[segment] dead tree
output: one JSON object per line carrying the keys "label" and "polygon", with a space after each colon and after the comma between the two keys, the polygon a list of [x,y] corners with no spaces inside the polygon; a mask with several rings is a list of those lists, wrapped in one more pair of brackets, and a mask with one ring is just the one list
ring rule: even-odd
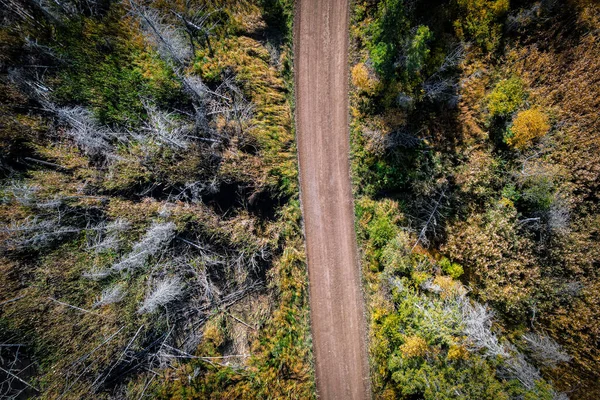
{"label": "dead tree", "polygon": [[148,258],[157,254],[163,250],[171,241],[174,237],[176,227],[174,223],[170,222],[161,224],[157,223],[150,228],[140,242],[135,243],[131,252],[111,268],[115,271],[133,270],[142,267]]}
{"label": "dead tree", "polygon": [[30,206],[35,205],[37,199],[35,193],[39,191],[39,187],[29,185],[25,183],[18,181],[12,181],[5,189],[5,193],[10,195],[11,199],[24,206]]}
{"label": "dead tree", "polygon": [[523,336],[523,337],[533,358],[544,366],[555,367],[557,364],[570,361],[571,357],[565,353],[561,346],[550,337],[534,333],[529,333]]}
{"label": "dead tree", "polygon": [[242,138],[248,129],[253,116],[254,105],[246,99],[241,90],[234,82],[232,77],[228,77],[223,82],[215,91],[211,92],[212,95],[209,102],[209,109],[208,116],[220,115],[228,122],[232,122],[234,127],[233,135]]}
{"label": "dead tree", "polygon": [[170,113],[159,110],[147,101],[145,100],[144,105],[149,119],[145,123],[143,129],[146,135],[140,136],[142,142],[146,139],[152,139],[173,149],[186,149],[189,145],[188,140],[191,136],[190,133],[192,129],[184,120],[178,119],[174,113]]}
{"label": "dead tree", "polygon": [[156,45],[160,55],[164,59],[174,61],[178,67],[186,65],[191,59],[193,54],[186,42],[184,34],[181,30],[169,23],[165,17],[157,10],[139,5],[135,1],[129,0],[132,12],[136,17],[140,19],[147,40]]}
{"label": "dead tree", "polygon": [[497,336],[492,330],[492,319],[494,314],[488,307],[475,302],[471,303],[468,298],[464,298],[461,308],[464,327],[463,331],[468,341],[468,346],[471,351],[477,351],[483,349],[490,358],[498,357],[507,358],[509,354],[505,347],[500,343]]}
{"label": "dead tree", "polygon": [[458,67],[463,60],[466,54],[466,49],[467,45],[463,43],[457,43],[447,54],[442,64],[435,73],[427,78],[423,85],[424,97],[430,101],[444,101],[452,106],[458,104],[458,92],[459,84],[456,77],[450,72],[454,69]]}
{"label": "dead tree", "polygon": [[186,0],[184,13],[172,12],[182,23],[185,28],[187,34],[190,42],[192,52],[195,56],[196,43],[201,39],[208,47],[210,56],[214,55],[210,40],[211,33],[217,25],[217,22],[210,24],[210,17],[214,14],[220,11],[220,8],[209,13],[204,6],[194,9],[191,5],[190,0]]}
{"label": "dead tree", "polygon": [[118,284],[107,288],[103,290],[101,296],[97,298],[93,305],[93,308],[96,308],[110,304],[117,303],[123,300],[126,294],[123,286]]}
{"label": "dead tree", "polygon": [[570,217],[570,212],[567,200],[563,197],[557,195],[553,200],[547,213],[548,226],[551,231],[558,233],[562,233],[567,231],[569,227]]}
{"label": "dead tree", "polygon": [[96,231],[96,235],[91,237],[90,241],[88,243],[88,249],[98,253],[108,250],[116,250],[120,245],[119,234],[130,228],[130,222],[120,218],[107,224],[101,224]]}
{"label": "dead tree", "polygon": [[154,284],[152,289],[146,296],[146,298],[141,306],[137,311],[141,314],[154,312],[158,307],[163,306],[179,298],[183,293],[183,285],[179,278],[170,278],[158,282]]}
{"label": "dead tree", "polygon": [[33,394],[31,390],[40,394],[40,390],[31,383],[26,380],[26,377],[31,374],[32,364],[23,353],[22,349],[26,345],[19,343],[0,343],[0,398],[5,399],[17,399],[29,397]]}
{"label": "dead tree", "polygon": [[106,127],[100,125],[99,123],[90,111],[80,106],[70,107],[58,107],[50,106],[51,110],[55,112],[59,118],[70,126],[67,132],[84,151],[86,153],[91,156],[99,156],[108,157],[114,152],[114,143],[117,141],[125,141],[124,135],[114,132]]}
{"label": "dead tree", "polygon": [[7,249],[40,249],[48,246],[64,236],[70,234],[79,232],[82,230],[74,227],[61,226],[58,220],[43,220],[36,218],[29,218],[22,221],[14,221],[9,225],[0,227],[0,233],[3,233],[7,238],[4,243]]}
{"label": "dead tree", "polygon": [[506,375],[507,378],[516,378],[526,389],[531,390],[535,388],[537,382],[542,379],[540,372],[537,368],[528,362],[523,354],[517,351],[515,347],[511,345],[506,345],[510,352],[510,356],[506,360],[500,368],[501,375]]}
{"label": "dead tree", "polygon": [[429,241],[427,234],[431,231],[435,235],[438,225],[443,217],[441,208],[443,207],[442,201],[444,200],[445,196],[445,189],[443,189],[440,194],[438,199],[433,203],[426,202],[423,208],[423,213],[427,216],[423,223],[418,236],[417,240],[411,249],[414,250],[419,243],[423,243],[424,245],[428,245]]}

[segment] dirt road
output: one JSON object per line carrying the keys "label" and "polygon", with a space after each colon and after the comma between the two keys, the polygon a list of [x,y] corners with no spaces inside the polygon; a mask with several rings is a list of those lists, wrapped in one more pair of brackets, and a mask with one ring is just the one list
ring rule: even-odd
{"label": "dirt road", "polygon": [[354,227],[354,214],[349,170],[348,91],[347,53],[348,49],[348,0],[298,0],[296,6],[295,39],[296,114],[301,193],[307,248],[310,289],[311,320],[318,396],[323,399],[370,399],[369,371],[367,358],[364,309]]}

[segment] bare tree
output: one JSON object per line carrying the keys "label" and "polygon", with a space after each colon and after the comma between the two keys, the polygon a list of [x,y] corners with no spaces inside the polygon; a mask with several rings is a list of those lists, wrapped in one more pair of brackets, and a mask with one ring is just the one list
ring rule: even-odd
{"label": "bare tree", "polygon": [[179,278],[170,278],[157,282],[154,286],[151,292],[147,294],[146,298],[141,306],[137,311],[141,314],[154,312],[158,307],[163,306],[179,298],[183,293],[183,286]]}
{"label": "bare tree", "polygon": [[70,107],[55,107],[51,106],[61,120],[67,123],[71,127],[67,132],[86,153],[91,156],[97,156],[99,155],[107,157],[113,152],[113,144],[115,140],[124,140],[124,135],[112,131],[106,127],[101,126],[90,111],[80,106]]}
{"label": "bare tree", "polygon": [[93,303],[93,308],[96,308],[110,304],[116,303],[121,301],[125,298],[126,293],[122,285],[117,284],[104,289],[100,297]]}
{"label": "bare tree", "polygon": [[525,340],[533,358],[544,366],[553,367],[562,362],[569,362],[571,358],[568,354],[566,354],[560,345],[551,338],[537,333],[528,333],[522,337]]}
{"label": "bare tree", "polygon": [[413,149],[420,145],[424,141],[416,135],[420,135],[420,131],[414,134],[409,131],[407,127],[403,127],[395,130],[386,136],[385,145],[387,149],[392,149],[398,147]]}
{"label": "bare tree", "polygon": [[423,85],[424,97],[431,101],[446,101],[449,105],[453,106],[457,104],[459,99],[458,92],[459,84],[456,77],[448,72],[459,66],[466,54],[466,49],[467,45],[464,43],[458,43],[448,52],[442,64],[435,73],[427,78]]}
{"label": "bare tree", "polygon": [[171,241],[175,235],[175,224],[171,222],[167,223],[154,223],[139,243],[134,244],[132,251],[117,263],[113,265],[112,269],[116,271],[133,270],[142,267],[148,258],[157,254],[165,248]]}
{"label": "bare tree", "polygon": [[35,249],[39,249],[48,246],[66,235],[73,233],[78,233],[82,229],[66,226],[61,226],[58,220],[42,220],[38,218],[28,218],[21,221],[14,221],[9,225],[0,227],[0,233],[4,233],[7,238],[5,241],[7,248],[20,249],[30,248]]}
{"label": "bare tree", "polygon": [[26,345],[19,343],[0,343],[0,377],[3,377],[0,381],[0,398],[10,400],[30,397],[34,394],[30,391],[32,390],[40,394],[40,390],[27,381],[26,377],[32,373],[32,364],[23,353],[22,349]]}
{"label": "bare tree", "polygon": [[184,85],[184,89],[193,97],[197,104],[202,105],[208,100],[209,95],[211,91],[204,83],[201,78],[195,75],[186,75],[181,73],[181,71],[176,71],[181,78]]}
{"label": "bare tree", "polygon": [[242,137],[248,128],[253,115],[254,105],[246,99],[241,90],[234,82],[233,77],[228,77],[223,82],[215,91],[211,92],[212,95],[209,101],[209,107],[208,116],[215,115],[220,115],[224,117],[227,122],[233,122],[234,128],[232,134]]}
{"label": "bare tree", "polygon": [[94,266],[93,268],[83,274],[82,276],[88,279],[95,280],[101,280],[106,278],[112,275],[115,272],[111,269]]}
{"label": "bare tree", "polygon": [[537,382],[541,380],[542,378],[539,370],[532,365],[525,359],[524,355],[517,351],[515,347],[511,345],[507,345],[507,347],[510,351],[510,356],[505,361],[500,370],[500,372],[510,378],[516,378],[525,388],[530,390],[535,388]]}
{"label": "bare tree", "polygon": [[91,236],[88,245],[88,249],[92,250],[97,253],[109,250],[115,250],[120,246],[119,233],[129,229],[130,225],[129,222],[120,218],[107,224],[103,224],[99,225],[95,236]]}
{"label": "bare tree", "polygon": [[455,44],[453,48],[447,53],[442,64],[438,69],[438,73],[445,72],[451,69],[455,68],[461,64],[465,57],[468,44],[461,42],[456,44]]}
{"label": "bare tree", "polygon": [[557,232],[565,232],[568,230],[570,219],[570,212],[568,204],[565,198],[560,196],[555,196],[554,200],[553,200],[547,213],[548,222],[548,226],[552,231]]}
{"label": "bare tree", "polygon": [[186,40],[185,33],[179,28],[174,26],[157,10],[137,4],[135,1],[129,1],[133,14],[140,19],[147,40],[156,46],[159,53],[162,58],[175,62],[178,66],[182,66],[188,63],[193,55]]}
{"label": "bare tree", "polygon": [[[511,343],[500,343],[497,336],[492,330],[492,322],[493,314],[487,307],[463,297],[461,308],[463,316],[464,332],[467,338],[471,351],[484,350],[485,357],[496,358],[500,357],[503,361],[499,366],[499,373],[510,379],[515,378],[527,389],[533,389],[542,378],[540,372],[535,366],[528,362],[524,355]],[[559,362],[564,362],[570,359],[552,339],[535,334],[528,334],[524,336],[534,358],[544,365],[552,366]],[[559,393],[553,392],[554,399],[564,399],[566,395]]]}
{"label": "bare tree", "polygon": [[458,101],[458,82],[452,77],[447,77],[443,78],[433,77],[424,82],[423,86],[424,96],[431,101],[445,100],[449,105],[455,105]]}
{"label": "bare tree", "polygon": [[[9,79],[24,90],[30,97],[40,103],[45,111],[52,113],[58,117],[59,122],[67,126],[66,132],[86,154],[93,157],[100,156],[105,158],[114,157],[114,150],[116,142],[124,142],[128,139],[128,135],[114,131],[100,123],[91,111],[81,106],[70,106],[62,107],[55,104],[51,101],[52,88],[45,83],[43,77],[28,75],[17,69],[10,69],[9,74]],[[35,162],[61,169],[62,166],[39,160],[28,159]]]}
{"label": "bare tree", "polygon": [[[173,113],[169,113],[159,110],[147,101],[143,103],[149,119],[144,124],[145,137],[154,139],[160,143],[174,149],[185,149],[189,146],[188,138],[192,137],[190,135],[192,128],[183,119],[179,118]],[[145,138],[142,136],[137,136],[142,140]]]}
{"label": "bare tree", "polygon": [[471,350],[476,350],[485,349],[487,355],[493,357],[500,356],[504,358],[508,357],[509,353],[499,341],[495,333],[491,330],[492,324],[493,312],[487,307],[476,302],[471,303],[467,298],[462,304],[462,311],[464,327],[464,333],[466,336]]}
{"label": "bare tree", "polygon": [[0,233],[4,233],[7,238],[6,243],[8,247],[17,248],[26,248],[39,249],[48,246],[67,235],[79,233],[83,231],[94,232],[97,234],[105,230],[105,224],[101,223],[96,225],[91,225],[89,220],[87,226],[82,227],[62,225],[63,214],[60,210],[51,217],[51,219],[42,219],[38,217],[31,217],[18,221],[13,221],[8,225],[0,227]]}
{"label": "bare tree", "polygon": [[427,280],[420,285],[421,289],[438,294],[442,291],[441,287],[440,286],[433,283],[433,278]]}
{"label": "bare tree", "polygon": [[426,246],[429,244],[428,233],[435,234],[439,223],[443,217],[442,212],[442,202],[445,197],[445,188],[440,193],[438,199],[434,203],[426,202],[422,205],[421,213],[427,216],[423,220],[422,227],[419,233],[417,240],[412,247],[413,251],[420,242]]}
{"label": "bare tree", "polygon": [[201,41],[208,46],[210,56],[214,55],[210,40],[211,33],[217,25],[217,22],[210,24],[210,17],[214,14],[220,11],[220,8],[209,13],[203,5],[198,8],[191,7],[191,0],[186,0],[184,13],[180,13],[172,11],[175,16],[181,21],[188,35],[192,53],[195,53],[196,43],[197,42]]}
{"label": "bare tree", "polygon": [[19,181],[14,180],[10,182],[5,189],[5,194],[10,195],[10,198],[6,200],[13,200],[24,206],[30,206],[36,204],[36,192],[39,191],[39,187],[30,185],[26,183]]}
{"label": "bare tree", "polygon": [[179,192],[170,196],[170,201],[188,201],[194,203],[200,203],[203,195],[208,195],[217,193],[219,190],[219,181],[214,175],[209,181],[194,181],[185,183]]}
{"label": "bare tree", "polygon": [[63,199],[60,197],[55,197],[55,198],[43,201],[37,202],[35,205],[36,208],[47,210],[57,209],[61,207],[64,203]]}
{"label": "bare tree", "polygon": [[98,0],[33,0],[33,2],[43,13],[56,21],[60,21],[64,19],[68,20],[78,16],[96,16],[98,15],[108,8],[108,1]]}
{"label": "bare tree", "polygon": [[585,286],[582,282],[576,281],[570,281],[572,282],[567,282],[562,284],[562,286],[559,290],[559,293],[562,294],[569,296],[575,296],[579,295],[584,288]]}

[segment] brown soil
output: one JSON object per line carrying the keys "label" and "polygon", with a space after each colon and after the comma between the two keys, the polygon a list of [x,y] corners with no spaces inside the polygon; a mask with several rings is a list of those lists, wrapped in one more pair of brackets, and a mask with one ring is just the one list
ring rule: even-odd
{"label": "brown soil", "polygon": [[309,271],[311,319],[318,396],[323,399],[365,399],[371,397],[366,342],[364,308],[354,226],[354,212],[349,168],[348,91],[348,0],[298,0],[296,5],[295,40],[296,113],[301,192]]}

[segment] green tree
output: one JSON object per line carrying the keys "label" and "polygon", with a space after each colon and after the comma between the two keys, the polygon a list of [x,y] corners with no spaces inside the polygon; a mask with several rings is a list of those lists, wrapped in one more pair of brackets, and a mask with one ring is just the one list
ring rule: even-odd
{"label": "green tree", "polygon": [[419,26],[415,35],[412,39],[408,47],[406,58],[406,67],[407,71],[411,76],[419,73],[425,65],[430,52],[430,49],[427,43],[434,37],[428,26],[421,25]]}
{"label": "green tree", "polygon": [[405,7],[404,0],[383,0],[379,5],[377,16],[370,29],[370,33],[371,39],[367,45],[370,51],[371,60],[376,71],[383,78],[388,79],[392,77],[394,70],[394,64],[399,52],[406,33],[409,27],[408,20],[405,13]]}

